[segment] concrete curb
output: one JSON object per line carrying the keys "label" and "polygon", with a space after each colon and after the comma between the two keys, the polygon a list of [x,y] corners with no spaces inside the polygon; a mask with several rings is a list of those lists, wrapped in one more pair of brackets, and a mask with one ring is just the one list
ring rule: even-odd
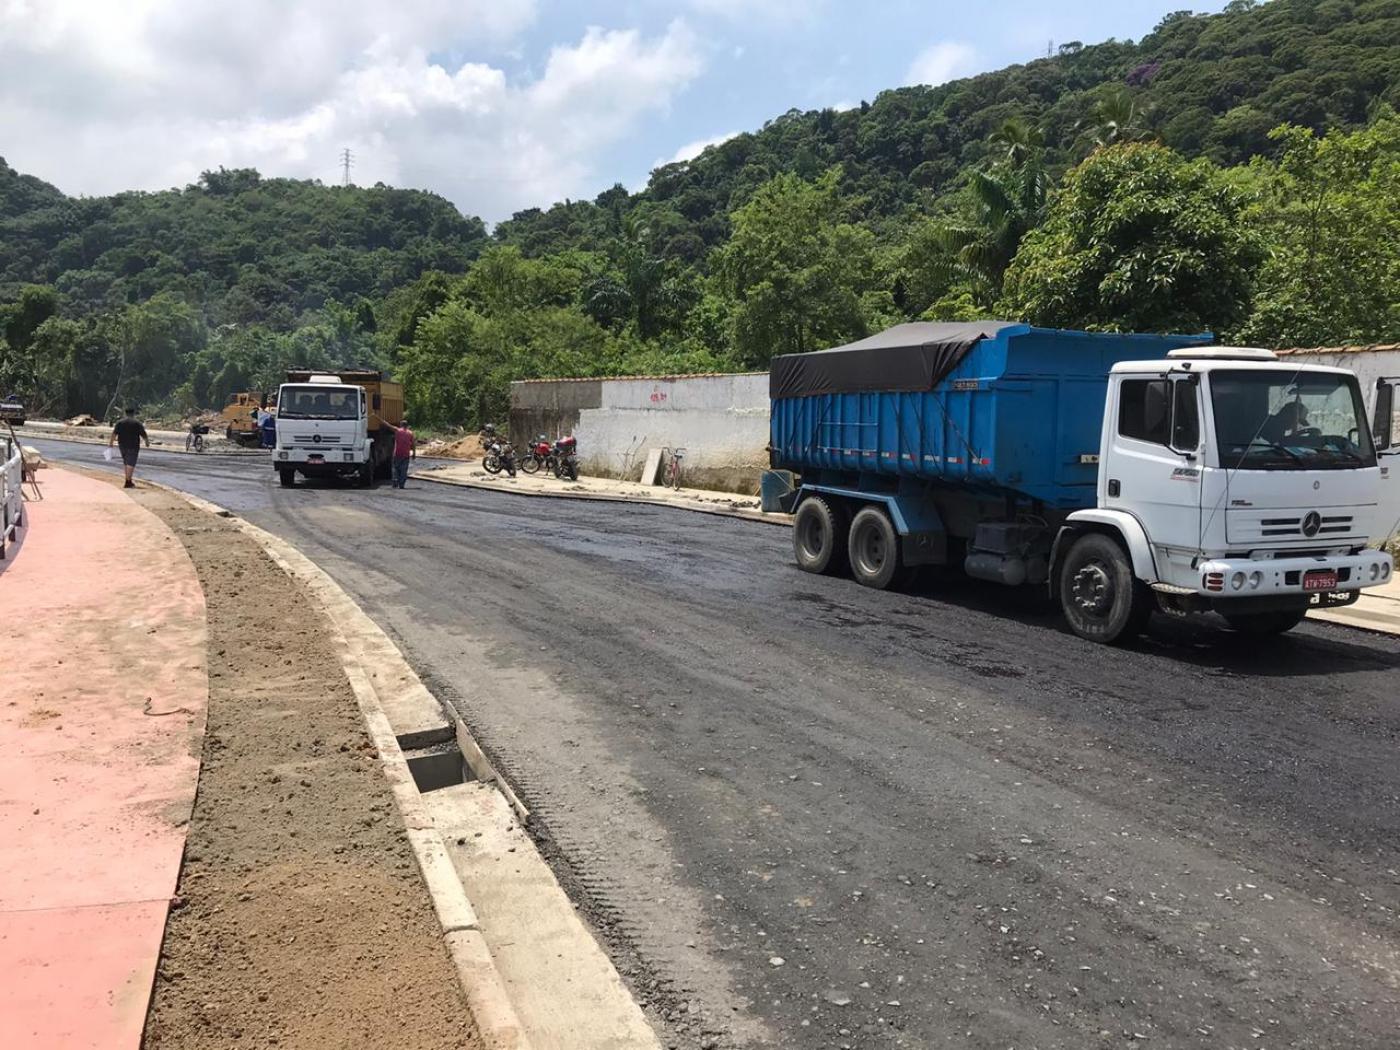
{"label": "concrete curb", "polygon": [[[521,1023],[480,929],[479,922],[434,821],[425,808],[394,731],[357,651],[364,650],[342,627],[342,616],[347,606],[363,617],[355,602],[327,574],[293,546],[211,502],[156,482],[141,482],[182,499],[196,509],[235,521],[237,528],[254,540],[289,577],[306,585],[320,603],[330,625],[332,640],[357,700],[368,733],[375,746],[443,932],[444,940],[473,1018],[487,1050],[533,1050]],[[417,677],[392,641],[381,633],[374,647],[377,659],[395,658],[403,663],[397,674]],[[517,807],[513,794],[501,794]]]}
{"label": "concrete curb", "polygon": [[423,471],[412,474],[413,479],[438,484],[534,498],[568,499],[599,502],[638,504],[700,513],[785,527],[791,527],[791,516],[767,514],[760,511],[711,507],[696,504],[626,495],[535,490],[507,490],[494,484],[466,479],[435,477],[431,472]]}

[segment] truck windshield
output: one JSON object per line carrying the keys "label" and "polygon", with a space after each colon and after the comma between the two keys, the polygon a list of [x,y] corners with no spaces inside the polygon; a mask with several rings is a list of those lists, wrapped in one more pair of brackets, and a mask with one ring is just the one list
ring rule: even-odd
{"label": "truck windshield", "polygon": [[278,406],[278,414],[281,419],[357,419],[359,414],[359,387],[330,388],[323,386],[287,386],[282,388]]}
{"label": "truck windshield", "polygon": [[1375,465],[1374,449],[1364,419],[1364,408],[1354,376],[1301,369],[1212,371],[1211,375],[1212,405],[1221,466],[1230,469],[1302,470],[1350,469]]}

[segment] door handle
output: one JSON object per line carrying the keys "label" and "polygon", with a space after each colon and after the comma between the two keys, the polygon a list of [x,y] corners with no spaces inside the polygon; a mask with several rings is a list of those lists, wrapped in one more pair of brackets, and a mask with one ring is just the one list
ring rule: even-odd
{"label": "door handle", "polygon": [[1109,479],[1107,487],[1108,495],[1115,498],[1119,497],[1121,493],[1121,482],[1117,479]]}

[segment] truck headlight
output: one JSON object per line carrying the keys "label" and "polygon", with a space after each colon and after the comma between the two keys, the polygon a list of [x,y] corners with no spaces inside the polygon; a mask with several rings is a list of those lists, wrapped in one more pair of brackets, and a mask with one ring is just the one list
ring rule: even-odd
{"label": "truck headlight", "polygon": [[1391,572],[1391,567],[1389,563],[1383,562],[1381,564],[1381,579],[1385,579],[1388,578]]}
{"label": "truck headlight", "polygon": [[1255,589],[1259,587],[1262,582],[1262,573],[1256,570],[1249,574],[1249,585],[1251,589]]}
{"label": "truck headlight", "polygon": [[1231,578],[1231,585],[1234,590],[1240,590],[1244,585],[1246,581],[1246,574],[1242,571],[1236,571]]}
{"label": "truck headlight", "polygon": [[354,462],[354,454],[348,452],[344,454],[343,458],[345,462]]}
{"label": "truck headlight", "polygon": [[286,451],[279,451],[278,454],[278,460],[287,460],[289,457],[289,453]]}

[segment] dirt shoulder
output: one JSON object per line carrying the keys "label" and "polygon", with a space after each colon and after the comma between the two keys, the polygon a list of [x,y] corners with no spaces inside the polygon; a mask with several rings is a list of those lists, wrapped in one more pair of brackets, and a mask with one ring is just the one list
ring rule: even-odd
{"label": "dirt shoulder", "polygon": [[227,521],[195,510],[171,495],[143,489],[135,497],[169,524],[192,557],[206,596],[209,625],[209,717],[199,784],[176,903],[169,920],[145,1037],[147,1048],[392,1046],[409,1050],[480,1046],[394,803],[363,727],[353,693],[327,640],[325,617],[305,592]]}

